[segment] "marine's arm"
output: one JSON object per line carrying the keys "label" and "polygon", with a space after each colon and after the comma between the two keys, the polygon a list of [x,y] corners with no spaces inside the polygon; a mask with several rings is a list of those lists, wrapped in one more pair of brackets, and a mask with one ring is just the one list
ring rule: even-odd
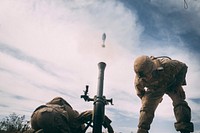
{"label": "marine's arm", "polygon": [[144,86],[142,80],[136,75],[134,83],[135,88],[137,96],[140,98],[142,98],[144,96],[145,92]]}
{"label": "marine's arm", "polygon": [[[92,120],[93,111],[92,110],[89,110],[85,111],[81,113],[80,114],[77,118],[78,121],[82,124],[87,123],[87,122]],[[108,133],[114,133],[114,131],[111,125],[111,121],[112,122],[105,114],[104,119],[103,126],[108,129]]]}
{"label": "marine's arm", "polygon": [[85,111],[79,114],[79,117],[78,115],[77,119],[81,124],[83,124],[87,122],[92,120],[92,116],[93,112],[92,114],[93,111],[92,110],[88,110],[86,111]]}
{"label": "marine's arm", "polygon": [[186,79],[185,81],[187,71],[187,67],[188,68],[186,64],[178,61],[177,60],[173,60],[169,62],[171,63],[169,64],[171,68],[170,71],[171,69],[171,73],[173,73],[174,81],[172,85],[171,84],[170,88],[176,88],[182,85],[186,85]]}
{"label": "marine's arm", "polygon": [[176,77],[177,85],[181,85],[179,86],[183,85],[186,85],[186,81],[185,81],[187,70],[188,68],[186,64],[180,62],[181,67],[182,66],[180,70],[175,77]]}

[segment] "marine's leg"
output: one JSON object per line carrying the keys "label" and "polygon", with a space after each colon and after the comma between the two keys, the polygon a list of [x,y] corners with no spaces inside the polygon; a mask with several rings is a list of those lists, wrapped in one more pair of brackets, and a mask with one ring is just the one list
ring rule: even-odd
{"label": "marine's leg", "polygon": [[139,120],[138,129],[137,133],[148,133],[148,131],[150,128],[150,126],[152,122],[154,117],[154,113],[158,105],[162,100],[162,95],[163,97],[164,93],[160,93],[152,92],[148,91],[150,92],[145,92],[147,93],[143,96],[142,101],[142,107],[141,107]]}
{"label": "marine's leg", "polygon": [[182,87],[180,87],[176,89],[176,91],[169,92],[167,93],[172,100],[173,101],[174,113],[175,117],[177,122],[174,124],[177,131],[181,131],[181,133],[188,133],[193,132],[194,129],[193,124],[191,121],[191,111],[190,107],[189,107],[187,102],[185,100],[185,93]]}

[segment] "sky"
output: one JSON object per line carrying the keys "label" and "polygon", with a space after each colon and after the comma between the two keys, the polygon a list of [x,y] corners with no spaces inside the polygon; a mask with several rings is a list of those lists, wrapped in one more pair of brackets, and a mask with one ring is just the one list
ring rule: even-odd
{"label": "sky", "polygon": [[[198,84],[200,75],[200,44],[200,0],[186,0],[188,7],[184,7],[184,0],[97,0],[1,0],[0,3],[0,119],[14,112],[21,115],[25,115],[28,121],[35,108],[46,103],[57,96],[61,96],[71,104],[74,109],[80,112],[94,108],[92,102],[85,102],[80,98],[86,85],[89,85],[89,95],[92,99],[97,92],[98,76],[99,71],[97,63],[102,62],[106,63],[103,92],[107,99],[112,98],[114,105],[106,105],[106,114],[112,121],[112,125],[115,131],[125,133],[136,132],[141,103],[140,99],[136,96],[133,83],[135,75],[133,68],[133,63],[135,58],[140,55],[159,56],[164,55],[182,61],[188,65],[187,82],[187,86],[184,86],[187,101],[192,110],[192,122],[194,123],[195,133],[200,133],[200,85]],[[175,119],[173,113],[172,103],[169,97],[164,96],[164,99],[156,111],[154,120],[151,126],[150,132],[175,133],[174,125]],[[102,34],[106,33],[105,49],[102,46]]]}

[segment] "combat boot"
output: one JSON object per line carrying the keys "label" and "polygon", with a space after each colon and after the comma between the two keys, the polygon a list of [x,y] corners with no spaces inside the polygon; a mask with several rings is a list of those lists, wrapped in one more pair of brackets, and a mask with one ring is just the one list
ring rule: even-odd
{"label": "combat boot", "polygon": [[149,133],[148,130],[142,129],[143,128],[138,128],[137,133]]}
{"label": "combat boot", "polygon": [[183,133],[190,133],[190,131],[182,130],[182,131],[179,132]]}

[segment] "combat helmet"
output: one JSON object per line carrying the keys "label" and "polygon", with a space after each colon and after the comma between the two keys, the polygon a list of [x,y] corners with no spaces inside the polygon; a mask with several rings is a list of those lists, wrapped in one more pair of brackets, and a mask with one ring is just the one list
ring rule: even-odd
{"label": "combat helmet", "polygon": [[145,77],[149,74],[151,74],[155,67],[155,65],[151,58],[145,55],[144,55],[137,57],[134,62],[134,69],[135,73],[139,76],[139,78]]}
{"label": "combat helmet", "polygon": [[65,100],[61,97],[55,97],[54,99],[47,103],[48,104],[56,104],[61,106],[66,105],[70,107],[71,108],[73,107]]}

